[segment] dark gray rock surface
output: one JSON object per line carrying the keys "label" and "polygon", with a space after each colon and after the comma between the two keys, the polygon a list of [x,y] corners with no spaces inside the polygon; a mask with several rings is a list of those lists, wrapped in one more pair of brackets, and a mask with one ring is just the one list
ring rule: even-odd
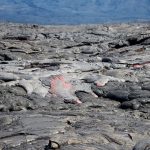
{"label": "dark gray rock surface", "polygon": [[65,150],[132,150],[138,150],[146,145],[150,138],[150,45],[149,41],[150,37],[150,24],[126,24],[104,25],[57,26],[24,25],[20,24],[9,24],[1,23],[0,26],[0,149],[7,150],[13,150],[36,149],[43,150],[60,146],[60,149]]}
{"label": "dark gray rock surface", "polygon": [[142,140],[137,143],[134,147],[133,150],[149,150],[150,148],[150,140],[145,140],[147,139],[143,140]]}

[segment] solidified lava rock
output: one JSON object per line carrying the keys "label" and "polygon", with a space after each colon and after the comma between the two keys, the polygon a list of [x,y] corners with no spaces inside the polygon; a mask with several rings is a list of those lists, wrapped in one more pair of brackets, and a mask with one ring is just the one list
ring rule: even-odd
{"label": "solidified lava rock", "polygon": [[147,139],[143,140],[142,140],[137,143],[134,147],[133,150],[149,150],[150,148],[150,140],[145,140]]}
{"label": "solidified lava rock", "polygon": [[54,141],[60,145],[62,150],[92,150],[143,150],[149,150],[150,126],[150,44],[150,23],[129,24],[99,25],[63,26],[51,26],[11,24],[2,23],[0,26],[0,118],[0,149],[18,150],[23,149],[36,149],[43,150],[47,144],[49,149],[48,141]]}

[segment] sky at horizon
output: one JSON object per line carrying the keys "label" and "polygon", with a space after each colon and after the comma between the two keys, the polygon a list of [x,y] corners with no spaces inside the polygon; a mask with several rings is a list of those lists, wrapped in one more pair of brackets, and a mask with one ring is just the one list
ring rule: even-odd
{"label": "sky at horizon", "polygon": [[55,24],[93,24],[100,23],[125,22],[146,21],[150,21],[150,0],[109,0],[67,0],[0,0],[0,22],[15,22],[20,23]]}

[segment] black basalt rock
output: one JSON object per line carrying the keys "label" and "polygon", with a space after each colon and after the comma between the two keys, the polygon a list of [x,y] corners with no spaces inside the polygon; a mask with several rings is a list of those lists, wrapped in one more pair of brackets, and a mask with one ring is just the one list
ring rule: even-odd
{"label": "black basalt rock", "polygon": [[112,60],[109,58],[104,58],[106,57],[102,58],[102,62],[112,63]]}
{"label": "black basalt rock", "polygon": [[129,95],[129,98],[130,100],[140,98],[150,98],[150,92],[147,90],[134,90],[136,91],[131,91]]}
{"label": "black basalt rock", "polygon": [[138,101],[133,100],[131,101],[126,101],[122,103],[121,104],[121,108],[124,109],[131,109],[135,110],[139,109],[141,105]]}
{"label": "black basalt rock", "polygon": [[130,92],[121,90],[117,89],[119,90],[112,90],[107,93],[106,96],[108,98],[122,102],[127,101],[130,99],[128,97],[129,93]]}

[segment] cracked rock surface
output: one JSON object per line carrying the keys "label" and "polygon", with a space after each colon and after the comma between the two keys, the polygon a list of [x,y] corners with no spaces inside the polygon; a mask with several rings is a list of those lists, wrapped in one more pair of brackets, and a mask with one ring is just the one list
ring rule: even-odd
{"label": "cracked rock surface", "polygon": [[0,150],[22,150],[26,149],[33,150],[56,149],[71,150],[146,150],[150,148],[150,57],[150,24],[126,24],[104,25],[57,26],[24,25],[20,24],[10,24],[1,23],[0,26]]}

